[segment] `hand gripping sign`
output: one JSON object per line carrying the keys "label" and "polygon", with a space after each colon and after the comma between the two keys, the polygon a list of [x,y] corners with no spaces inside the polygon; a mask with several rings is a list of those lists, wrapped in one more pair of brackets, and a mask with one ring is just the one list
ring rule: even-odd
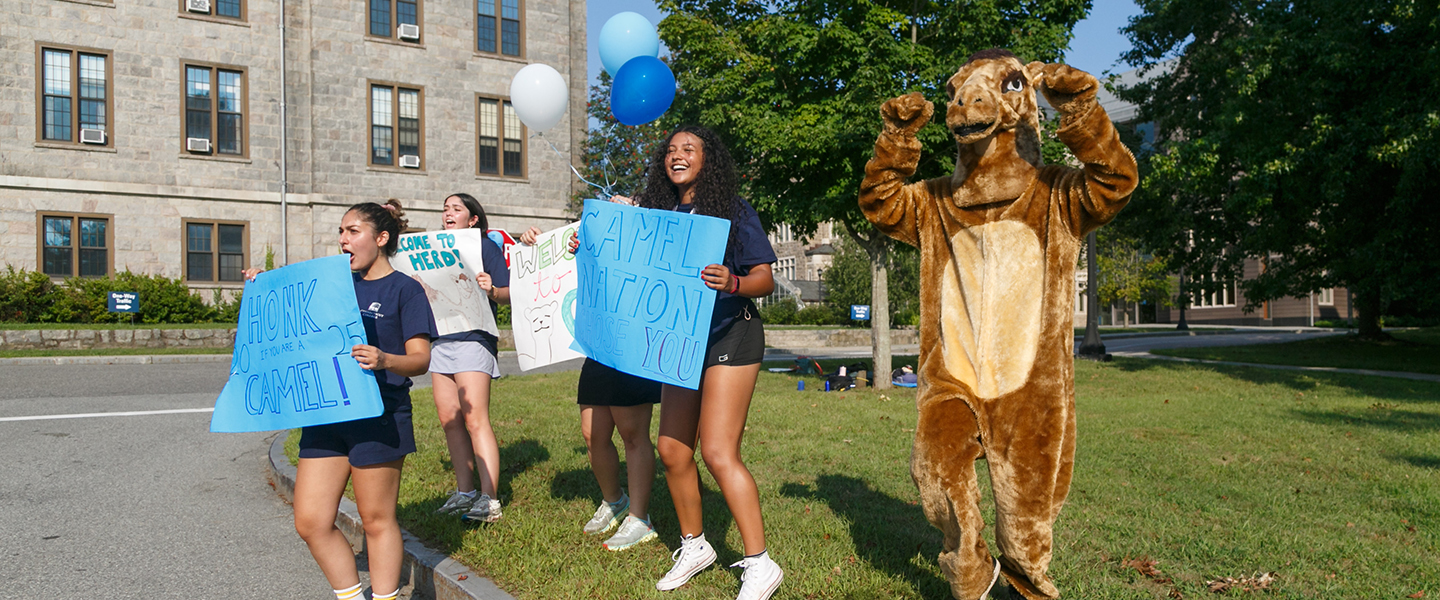
{"label": "hand gripping sign", "polygon": [[486,293],[476,281],[476,274],[483,272],[483,253],[494,249],[486,249],[486,233],[479,229],[459,229],[408,234],[399,237],[397,254],[390,260],[393,267],[417,280],[422,286],[431,304],[438,332],[443,335],[474,330],[481,330],[498,337],[498,328]]}
{"label": "hand gripping sign", "polygon": [[243,432],[276,430],[341,422],[378,416],[384,411],[374,374],[361,368],[350,353],[353,345],[366,343],[365,331],[357,305],[348,256],[341,255],[310,260],[261,274],[244,286],[229,379],[216,401],[211,426],[211,432]]}
{"label": "hand gripping sign", "polygon": [[627,373],[691,389],[698,389],[716,294],[699,276],[704,266],[722,262],[731,226],[727,220],[672,211],[638,208],[597,200],[585,200],[577,253],[576,342],[588,357]]}
{"label": "hand gripping sign", "polygon": [[510,246],[512,323],[519,366],[523,371],[585,356],[573,348],[575,303],[577,296],[576,259],[567,249],[572,234],[577,231],[579,223],[573,223],[539,235],[534,245],[515,244]]}

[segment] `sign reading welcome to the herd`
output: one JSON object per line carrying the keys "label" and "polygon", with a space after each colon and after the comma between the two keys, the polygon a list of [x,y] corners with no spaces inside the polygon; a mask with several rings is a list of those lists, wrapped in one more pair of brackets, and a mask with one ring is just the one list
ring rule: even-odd
{"label": "sign reading welcome to the herd", "polygon": [[541,234],[534,245],[515,244],[509,247],[513,333],[519,365],[523,371],[585,356],[573,348],[575,304],[577,292],[576,259],[568,250],[569,239],[578,229],[578,222]]}
{"label": "sign reading welcome to the herd", "polygon": [[215,432],[267,431],[333,423],[378,416],[384,410],[373,373],[362,369],[350,353],[353,345],[366,343],[365,328],[358,310],[348,256],[340,255],[307,261],[258,275],[244,286],[229,379],[217,399],[210,429]]}
{"label": "sign reading welcome to the herd", "polygon": [[459,229],[408,234],[399,237],[397,254],[389,260],[393,267],[420,282],[431,305],[438,331],[441,335],[476,330],[480,330],[498,336],[498,331],[487,293],[476,282],[476,274],[483,272],[483,254],[486,250],[486,233],[478,229]]}
{"label": "sign reading welcome to the herd", "polygon": [[672,211],[644,209],[596,200],[585,200],[577,258],[576,342],[587,356],[624,372],[691,389],[698,388],[716,293],[699,276],[705,266],[722,262],[731,224],[727,220]]}

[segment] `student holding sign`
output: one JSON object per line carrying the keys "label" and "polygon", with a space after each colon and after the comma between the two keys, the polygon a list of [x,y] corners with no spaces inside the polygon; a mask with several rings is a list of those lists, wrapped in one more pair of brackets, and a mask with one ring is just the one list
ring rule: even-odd
{"label": "student holding sign", "polygon": [[[438,336],[430,306],[419,283],[392,268],[388,258],[396,252],[398,238],[405,225],[399,203],[393,199],[386,205],[363,203],[352,206],[343,217],[339,229],[341,250],[350,257],[356,297],[364,325],[365,343],[355,345],[350,353],[364,369],[374,372],[385,408],[379,417],[302,428],[294,496],[295,527],[340,600],[362,600],[363,594],[350,544],[333,523],[347,483],[353,484],[355,499],[364,525],[373,599],[393,600],[398,593],[404,546],[395,512],[404,457],[415,450],[409,392],[411,377],[425,373],[431,361],[431,340]],[[259,269],[246,270],[246,278],[253,280]]]}
{"label": "student holding sign", "polygon": [[698,125],[677,128],[651,156],[645,187],[634,202],[643,208],[679,211],[728,219],[732,228],[722,264],[712,264],[700,271],[703,282],[717,292],[699,391],[671,385],[663,385],[658,445],[683,537],[673,568],[657,583],[657,590],[675,590],[716,560],[716,553],[704,537],[698,472],[694,457],[697,440],[706,464],[719,485],[742,536],[746,557],[732,566],[745,568],[738,600],[766,600],[777,590],[784,573],[768,554],[756,483],[741,459],[740,444],[764,349],[764,334],[759,313],[751,299],[769,295],[775,288],[770,264],[777,259],[754,209],[736,194],[736,172],[728,150],[714,133]]}
{"label": "student holding sign", "polygon": [[[489,418],[490,394],[492,379],[500,376],[498,365],[498,337],[486,331],[476,330],[444,335],[436,340],[430,367],[435,402],[455,471],[457,488],[436,513],[460,515],[463,520],[496,522],[502,515],[497,491],[500,465],[498,444]],[[509,304],[510,275],[502,249],[487,237],[481,237],[483,270],[475,274],[475,282],[486,294],[492,316],[498,308],[497,302]],[[483,232],[488,230],[488,220],[479,202],[469,194],[457,193],[445,198],[442,214],[442,228],[446,230],[474,228]],[[474,476],[478,468],[480,477],[478,491]]]}

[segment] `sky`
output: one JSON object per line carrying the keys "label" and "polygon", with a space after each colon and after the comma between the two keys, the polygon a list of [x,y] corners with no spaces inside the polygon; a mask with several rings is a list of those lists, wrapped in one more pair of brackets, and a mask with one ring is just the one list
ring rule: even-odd
{"label": "sky", "polygon": [[[1117,63],[1122,53],[1130,48],[1130,42],[1117,30],[1127,24],[1130,17],[1140,13],[1133,0],[1094,0],[1090,15],[1076,25],[1074,39],[1066,56],[1066,63],[1098,76],[1108,71],[1119,73],[1130,69]],[[599,58],[596,41],[603,25],[611,17],[619,12],[634,11],[656,23],[663,17],[652,0],[587,0],[588,59],[589,79],[592,85],[596,83],[602,68]],[[666,52],[662,45],[662,55]]]}

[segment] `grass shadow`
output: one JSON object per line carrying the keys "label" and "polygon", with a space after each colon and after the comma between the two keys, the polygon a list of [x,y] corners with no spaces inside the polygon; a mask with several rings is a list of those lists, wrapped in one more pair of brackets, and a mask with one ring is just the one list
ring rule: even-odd
{"label": "grass shadow", "polygon": [[1386,457],[1395,462],[1406,463],[1416,467],[1436,470],[1440,470],[1440,457],[1420,455],[1390,455]]}
{"label": "grass shadow", "polygon": [[511,485],[514,478],[537,464],[550,460],[550,452],[542,443],[533,439],[522,439],[499,447],[500,462],[502,466],[499,476],[497,495],[501,498],[509,498],[513,495]]}
{"label": "grass shadow", "polygon": [[928,561],[934,561],[942,549],[942,535],[926,519],[921,508],[872,489],[865,481],[853,477],[829,474],[819,476],[813,486],[791,483],[783,484],[780,493],[787,497],[825,502],[833,512],[847,520],[858,558],[866,560],[874,569],[907,580],[922,597],[935,598],[949,597],[949,585],[944,579],[917,567],[914,560],[917,555]]}
{"label": "grass shadow", "polygon": [[1118,358],[1106,364],[1108,368],[1114,368],[1126,373],[1139,373],[1159,371],[1179,371],[1190,370],[1209,373],[1258,385],[1277,385],[1301,392],[1308,392],[1323,384],[1349,390],[1379,399],[1412,404],[1432,404],[1440,402],[1440,384],[1422,381],[1376,376],[1326,372],[1211,364],[1135,358]]}

